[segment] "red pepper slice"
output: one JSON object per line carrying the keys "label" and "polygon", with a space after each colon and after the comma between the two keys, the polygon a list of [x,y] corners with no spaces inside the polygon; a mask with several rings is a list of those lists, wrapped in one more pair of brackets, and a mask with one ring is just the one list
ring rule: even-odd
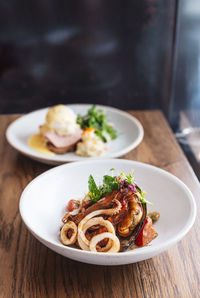
{"label": "red pepper slice", "polygon": [[151,242],[155,237],[156,239],[157,234],[153,226],[151,218],[147,216],[144,223],[142,228],[135,241],[135,243],[136,245],[141,247],[145,246]]}

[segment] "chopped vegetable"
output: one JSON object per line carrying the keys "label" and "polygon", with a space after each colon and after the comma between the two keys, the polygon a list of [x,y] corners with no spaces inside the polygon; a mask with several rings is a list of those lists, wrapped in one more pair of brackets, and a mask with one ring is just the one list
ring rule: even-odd
{"label": "chopped vegetable", "polygon": [[142,247],[148,245],[151,241],[157,237],[157,235],[158,235],[153,227],[151,218],[148,215],[146,218],[143,226],[135,241],[135,244],[138,246]]}
{"label": "chopped vegetable", "polygon": [[87,114],[83,116],[79,114],[77,116],[77,122],[83,130],[90,128],[95,128],[95,134],[104,142],[108,142],[117,138],[117,133],[115,129],[113,128],[111,124],[109,124],[107,118],[106,120],[106,115],[103,111],[96,108],[96,105],[94,105],[89,109]]}
{"label": "chopped vegetable", "polygon": [[79,201],[75,200],[74,201],[73,199],[69,201],[67,207],[68,211],[71,212],[74,210],[79,208]]}

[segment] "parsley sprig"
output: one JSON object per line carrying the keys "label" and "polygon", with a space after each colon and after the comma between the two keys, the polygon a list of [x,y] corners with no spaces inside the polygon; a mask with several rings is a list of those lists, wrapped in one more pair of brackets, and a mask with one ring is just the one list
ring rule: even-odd
{"label": "parsley sprig", "polygon": [[[89,196],[92,202],[95,203],[100,199],[104,197],[108,194],[115,190],[120,190],[118,189],[126,187],[128,188],[135,193],[139,191],[140,197],[140,201],[143,203],[147,203],[152,204],[146,200],[145,196],[146,192],[142,191],[135,183],[134,175],[133,170],[131,173],[126,175],[122,173],[118,176],[103,175],[103,184],[99,186],[97,186],[95,181],[92,175],[89,176],[88,185],[89,192]],[[111,169],[112,172],[115,169]]]}
{"label": "parsley sprig", "polygon": [[91,200],[91,201],[95,203],[96,202],[100,199],[101,195],[99,188],[98,188],[92,175],[90,175],[88,180],[89,196]]}
{"label": "parsley sprig", "polygon": [[104,175],[103,178],[103,185],[97,186],[92,175],[90,175],[89,178],[88,182],[89,196],[92,202],[94,203],[96,202],[103,197],[110,193],[114,190],[116,190],[120,189],[120,187],[119,183],[116,179],[116,176],[114,177],[108,175]]}
{"label": "parsley sprig", "polygon": [[104,142],[108,142],[117,138],[117,134],[116,130],[112,127],[112,125],[108,123],[105,112],[101,110],[96,108],[96,105],[93,105],[88,111],[86,115],[83,116],[79,114],[77,116],[77,122],[83,130],[87,129],[88,128],[95,128],[95,134]]}

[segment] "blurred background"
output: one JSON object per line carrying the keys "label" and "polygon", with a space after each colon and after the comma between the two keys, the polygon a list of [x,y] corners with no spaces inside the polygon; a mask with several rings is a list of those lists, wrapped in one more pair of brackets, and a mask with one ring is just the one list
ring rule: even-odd
{"label": "blurred background", "polygon": [[[176,136],[181,140],[181,133],[188,127],[200,127],[199,111],[200,107],[200,0],[139,0],[114,0],[84,0],[80,1],[52,0],[0,0],[0,114],[23,113],[59,103],[94,103],[108,105],[123,109],[161,109],[165,115],[175,133],[180,133]],[[185,151],[191,153],[186,142],[183,146]],[[199,156],[194,157],[199,160]]]}
{"label": "blurred background", "polygon": [[2,113],[20,113],[58,103],[93,102],[113,106],[124,109],[132,109],[161,108],[167,113],[169,108],[170,92],[171,87],[177,12],[176,1],[154,0],[126,1],[88,0],[76,1],[36,0],[30,1],[16,0],[14,1],[0,1],[0,95],[1,101],[0,108]]}

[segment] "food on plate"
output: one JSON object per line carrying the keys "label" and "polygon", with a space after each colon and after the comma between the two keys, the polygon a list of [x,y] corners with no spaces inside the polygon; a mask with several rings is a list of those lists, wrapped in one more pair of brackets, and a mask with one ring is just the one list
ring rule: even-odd
{"label": "food on plate", "polygon": [[40,133],[38,133],[33,135],[29,138],[28,143],[29,147],[30,147],[34,150],[43,154],[48,155],[55,155],[55,153],[49,150],[46,145],[46,142]]}
{"label": "food on plate", "polygon": [[76,144],[81,138],[82,131],[79,126],[76,122],[76,116],[73,111],[64,105],[56,105],[58,106],[51,107],[48,111],[46,117],[46,121],[44,125],[40,126],[40,133],[43,137],[46,142],[46,145],[49,150],[59,154],[65,153],[69,151],[74,151]]}
{"label": "food on plate", "polygon": [[113,140],[117,138],[117,133],[112,124],[107,121],[106,114],[101,110],[99,108],[98,110],[94,104],[88,111],[86,115],[82,116],[83,115],[78,114],[77,118],[77,122],[83,130],[82,139],[77,145],[76,154],[82,156],[86,156],[90,157],[94,156],[98,156],[107,150],[104,144]]}
{"label": "food on plate", "polygon": [[97,186],[97,185],[92,175],[89,176],[88,183],[88,187],[89,191],[82,200],[69,200],[67,207],[67,211],[62,220],[64,224],[61,230],[60,235],[61,242],[65,245],[72,245],[83,250],[98,252],[114,252],[125,251],[134,246],[142,247],[147,245],[158,236],[152,224],[151,216],[147,216],[147,201],[144,193],[135,182],[133,173],[126,175],[122,173],[119,175],[103,175],[103,185]]}
{"label": "food on plate", "polygon": [[46,117],[45,123],[39,127],[39,133],[36,134],[30,137],[28,142],[30,147],[35,150],[45,154],[65,154],[63,153],[74,151],[77,155],[89,157],[98,156],[107,150],[104,144],[116,138],[117,134],[111,124],[107,121],[105,113],[101,110],[97,109],[94,104],[88,111],[87,115],[82,116],[78,113],[78,117],[69,107],[60,104],[49,108]]}
{"label": "food on plate", "polygon": [[93,105],[88,111],[87,115],[81,116],[79,113],[77,116],[77,122],[83,130],[90,128],[94,128],[95,129],[95,133],[104,143],[108,142],[117,138],[117,131],[113,128],[113,124],[108,122],[106,115],[104,111],[96,108],[96,105]]}
{"label": "food on plate", "polygon": [[62,154],[71,151],[75,150],[75,145],[81,138],[82,131],[79,126],[76,122],[76,116],[74,112],[70,109],[64,105],[57,105],[50,108],[49,109],[46,115],[46,119],[44,124],[39,127],[39,133],[32,136],[29,140],[29,144],[31,148],[42,153],[49,154]]}
{"label": "food on plate", "polygon": [[95,129],[93,128],[88,128],[84,130],[82,134],[81,142],[78,142],[76,150],[76,154],[82,156],[92,157],[93,156],[98,156],[102,154],[107,149],[104,145],[104,141],[103,143],[100,138],[95,134]]}

